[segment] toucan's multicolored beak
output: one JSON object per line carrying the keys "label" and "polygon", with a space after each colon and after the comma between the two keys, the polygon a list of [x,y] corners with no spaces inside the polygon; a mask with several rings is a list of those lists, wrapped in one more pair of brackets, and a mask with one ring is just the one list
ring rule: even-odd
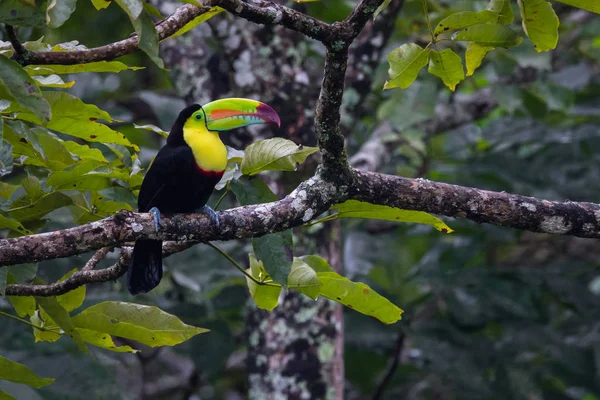
{"label": "toucan's multicolored beak", "polygon": [[280,127],[280,119],[277,113],[269,106],[256,100],[241,98],[227,98],[211,102],[203,106],[206,117],[207,129],[214,131],[224,131],[254,124],[275,124]]}

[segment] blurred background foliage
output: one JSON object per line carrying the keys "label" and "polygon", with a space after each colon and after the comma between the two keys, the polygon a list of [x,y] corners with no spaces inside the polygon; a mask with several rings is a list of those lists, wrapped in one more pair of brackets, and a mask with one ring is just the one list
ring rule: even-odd
{"label": "blurred background foliage", "polygon": [[[441,235],[430,227],[354,221],[343,223],[343,253],[345,276],[368,284],[405,310],[404,320],[389,326],[345,308],[346,398],[352,399],[513,399],[600,400],[600,250],[595,240],[534,234],[451,219],[452,235]],[[383,172],[546,198],[551,200],[600,201],[600,25],[598,16],[554,3],[561,22],[558,50],[537,54],[527,39],[514,49],[490,52],[479,70],[450,93],[437,78],[423,72],[409,89],[381,91],[389,67],[383,58],[374,72],[372,90],[364,102],[364,116],[348,134],[349,154],[357,153],[375,130],[384,126],[381,139],[388,151],[378,170]],[[249,300],[242,276],[211,248],[200,245],[166,259],[166,280],[149,295],[136,297],[135,301],[156,305],[191,324],[212,330],[172,349],[148,349],[136,355],[96,351],[94,358],[78,353],[71,341],[34,344],[31,329],[5,318],[0,332],[1,354],[26,364],[40,375],[58,378],[55,384],[38,390],[1,382],[0,387],[20,399],[133,399],[142,397],[150,399],[243,399],[247,390],[244,371],[244,314]],[[184,102],[173,92],[167,71],[159,70],[142,52],[123,57],[125,64],[145,66],[145,70],[106,74],[89,73],[72,76],[78,82],[69,92],[109,112],[117,120],[156,124],[167,131]],[[89,2],[79,1],[72,17],[59,30],[20,29],[22,37],[34,41],[42,35],[49,44],[77,40],[89,48],[121,39],[132,33],[128,18],[115,4],[98,13]],[[408,41],[428,42],[421,0],[406,0],[398,17],[387,51]],[[491,109],[481,119],[438,131],[424,128],[428,121],[456,117],[455,105],[481,106],[482,101]],[[140,160],[145,168],[164,139],[122,122],[114,126],[141,147]],[[309,14],[328,21],[341,20],[356,2],[347,0],[300,5]],[[106,300],[131,300],[122,282],[90,286],[84,307]],[[482,10],[488,1],[439,1],[428,1],[432,22],[454,10]],[[71,269],[83,265],[85,257],[42,262],[37,272],[45,279],[55,280]],[[71,212],[61,209],[51,214],[46,229],[57,229],[73,224]],[[227,242],[219,245],[241,262],[250,250],[249,242]],[[307,53],[317,65],[323,61],[320,50]],[[11,177],[17,181],[28,172],[16,168]],[[0,308],[10,311],[11,305],[1,298]],[[210,22],[211,26],[230,16],[220,15]],[[235,205],[229,196],[220,208]],[[123,198],[134,207],[135,198]],[[106,263],[116,260],[113,252]]]}

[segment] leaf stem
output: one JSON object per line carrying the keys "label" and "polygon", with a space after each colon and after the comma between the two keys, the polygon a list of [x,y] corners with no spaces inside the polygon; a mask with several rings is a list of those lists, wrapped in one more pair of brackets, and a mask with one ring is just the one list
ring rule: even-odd
{"label": "leaf stem", "polygon": [[428,11],[427,0],[421,0],[422,3],[425,16],[429,32],[431,36],[431,42],[435,44],[436,43],[436,39],[434,35],[434,32],[432,28],[430,20]]}
{"label": "leaf stem", "polygon": [[37,326],[34,324],[26,320],[20,318],[16,316],[10,314],[3,311],[0,311],[0,315],[5,316],[30,326],[41,331],[49,331],[48,329],[41,327]]}
{"label": "leaf stem", "polygon": [[214,244],[210,242],[205,243],[218,252],[224,257],[232,264],[249,279],[255,283],[259,285],[274,286],[280,286],[278,285],[270,285],[269,282],[263,282],[258,280],[251,275],[247,273],[245,269],[241,266],[230,256],[224,251]]}
{"label": "leaf stem", "polygon": [[216,211],[219,207],[221,203],[229,192],[229,184],[227,184],[224,192],[217,201],[214,207],[214,208]]}

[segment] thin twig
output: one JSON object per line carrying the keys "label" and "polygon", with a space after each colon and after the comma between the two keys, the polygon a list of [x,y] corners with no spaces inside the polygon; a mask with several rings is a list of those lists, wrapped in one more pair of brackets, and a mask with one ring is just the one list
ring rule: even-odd
{"label": "thin twig", "polygon": [[26,59],[28,55],[28,51],[22,44],[18,38],[15,28],[11,25],[6,25],[5,27],[8,38],[14,50],[14,54],[12,58],[17,62],[22,63]]}
{"label": "thin twig", "polygon": [[387,388],[390,383],[399,364],[403,350],[406,334],[403,329],[398,335],[394,352],[392,359],[391,359],[386,373],[384,377],[378,386],[371,400],[380,400],[382,397],[384,392]]}
{"label": "thin twig", "polygon": [[81,271],[85,271],[92,270],[102,261],[111,250],[111,247],[104,247],[96,252],[88,261],[81,270]]}

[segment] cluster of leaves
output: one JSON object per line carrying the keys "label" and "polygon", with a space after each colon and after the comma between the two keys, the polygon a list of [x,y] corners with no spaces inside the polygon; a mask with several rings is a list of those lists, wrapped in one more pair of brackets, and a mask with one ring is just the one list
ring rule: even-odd
{"label": "cluster of leaves", "polygon": [[[390,66],[389,71],[390,80],[385,83],[384,89],[399,88],[407,89],[415,80],[420,70],[429,63],[428,72],[440,78],[449,89],[454,91],[459,83],[465,79],[463,60],[452,48],[437,50],[443,42],[448,40],[459,45],[466,43],[465,60],[466,76],[471,76],[480,65],[487,53],[497,48],[508,48],[516,46],[522,42],[523,38],[519,32],[509,26],[515,19],[511,0],[491,0],[484,11],[462,11],[452,13],[441,20],[433,30],[429,22],[429,16],[426,6],[425,11],[431,36],[430,41],[424,48],[416,43],[406,43],[390,52],[387,57]],[[523,30],[539,53],[557,48],[559,20],[549,0],[518,0],[520,14]],[[600,7],[595,0],[558,0],[564,3],[600,14]]]}

